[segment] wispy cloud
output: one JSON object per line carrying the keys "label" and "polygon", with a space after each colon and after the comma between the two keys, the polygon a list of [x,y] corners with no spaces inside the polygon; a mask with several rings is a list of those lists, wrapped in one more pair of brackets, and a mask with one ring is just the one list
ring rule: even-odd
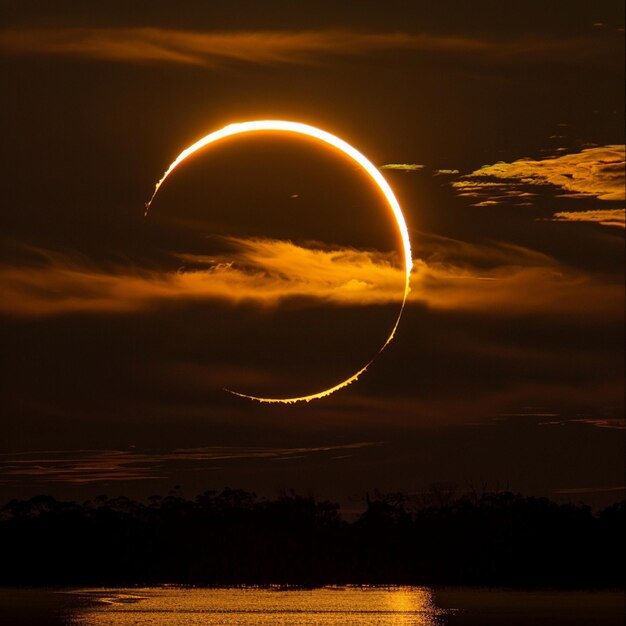
{"label": "wispy cloud", "polygon": [[[187,301],[213,299],[234,304],[245,302],[263,307],[279,305],[284,300],[296,298],[338,306],[366,306],[399,303],[403,296],[404,274],[395,254],[348,248],[326,248],[319,245],[304,247],[282,239],[229,239],[231,251],[214,256],[183,254],[175,255],[180,265],[176,271],[134,270],[124,267],[102,269],[83,260],[47,251],[38,251],[40,259],[38,266],[0,266],[0,285],[5,296],[0,302],[0,313],[12,316],[44,316],[68,314],[128,313],[143,310],[165,300]],[[476,245],[443,238],[423,237],[420,243],[424,258],[416,260],[412,275],[410,301],[436,309],[497,310],[501,313],[530,311],[559,312],[578,310],[584,301],[587,316],[621,310],[623,286],[615,281],[598,279],[560,265],[548,256],[517,246],[502,244]]]}
{"label": "wispy cloud", "polygon": [[259,31],[209,32],[167,29],[150,27],[126,28],[102,27],[98,28],[69,27],[40,29],[7,29],[0,32],[0,51],[13,54],[60,55],[132,63],[167,63],[215,67],[232,61],[256,64],[307,64],[329,55],[355,55],[378,53],[388,50],[403,50],[407,52],[437,54],[461,54],[479,57],[488,62],[532,61],[547,58],[573,60],[602,56],[604,49],[603,42],[581,38],[575,39],[531,38],[491,40],[487,39],[393,32],[389,33],[370,33],[333,30],[295,32],[289,31]]}
{"label": "wispy cloud", "polygon": [[624,145],[607,145],[585,149],[579,152],[539,160],[528,158],[520,159],[513,162],[499,162],[492,165],[486,165],[467,175],[460,181],[452,183],[460,194],[480,196],[485,198],[484,202],[504,196],[524,197],[530,194],[528,187],[542,187],[548,185],[572,197],[592,197],[607,201],[618,201],[624,199],[625,159]]}
{"label": "wispy cloud", "polygon": [[79,484],[105,482],[152,480],[168,477],[172,470],[187,470],[194,471],[201,468],[212,469],[229,462],[248,461],[268,462],[299,459],[318,455],[329,457],[339,451],[351,452],[382,445],[382,442],[356,442],[346,444],[306,447],[297,447],[211,446],[198,448],[178,449],[167,452],[143,452],[131,450],[99,450],[53,451],[13,453],[0,453],[0,482],[10,482],[28,480],[38,483],[68,483]]}
{"label": "wispy cloud", "polygon": [[431,169],[422,164],[410,163],[390,163],[379,166],[379,170],[391,170],[407,172],[412,172],[423,171],[427,169],[434,176],[444,175],[453,176],[460,174],[459,169]]}
{"label": "wispy cloud", "polygon": [[436,169],[434,172],[435,175],[457,175],[461,172],[457,169]]}
{"label": "wispy cloud", "polygon": [[398,163],[393,163],[380,166],[379,169],[384,170],[389,170],[408,171],[406,172],[414,171],[418,171],[422,170],[426,167],[420,164]]}
{"label": "wispy cloud", "polygon": [[598,428],[618,430],[626,430],[626,420],[623,418],[577,418],[570,421],[591,425]]}
{"label": "wispy cloud", "polygon": [[622,228],[626,227],[626,209],[600,209],[598,210],[576,211],[564,211],[554,213],[552,221],[585,222],[594,222],[606,226]]}
{"label": "wispy cloud", "polygon": [[289,241],[265,239],[233,239],[228,240],[233,249],[228,253],[210,257],[201,255],[181,254],[175,256],[180,266],[176,271],[130,270],[121,267],[116,270],[98,268],[81,259],[72,259],[65,255],[39,250],[41,262],[38,267],[0,267],[0,283],[6,295],[0,304],[1,313],[17,315],[51,315],[72,312],[126,312],[144,309],[157,301],[177,298],[188,299],[217,299],[235,303],[248,301],[263,306],[272,306],[287,298],[312,298],[339,305],[373,304],[401,301],[404,288],[403,272],[396,262],[396,254],[348,248],[332,249],[299,246]]}
{"label": "wispy cloud", "polygon": [[[604,416],[584,415],[578,414],[574,417],[569,416],[567,412],[563,413],[546,414],[543,415],[538,413],[528,414],[531,417],[546,417],[551,419],[538,422],[538,426],[563,426],[569,424],[582,424],[592,427],[613,430],[626,430],[626,418],[613,416],[611,417]],[[510,416],[514,414],[507,414]]]}
{"label": "wispy cloud", "polygon": [[486,180],[473,179],[462,179],[451,182],[452,186],[456,191],[458,196],[474,199],[470,206],[482,207],[487,206],[495,206],[503,204],[519,206],[530,204],[530,200],[539,194],[528,190],[530,186],[526,183],[518,183],[512,180],[497,182]]}

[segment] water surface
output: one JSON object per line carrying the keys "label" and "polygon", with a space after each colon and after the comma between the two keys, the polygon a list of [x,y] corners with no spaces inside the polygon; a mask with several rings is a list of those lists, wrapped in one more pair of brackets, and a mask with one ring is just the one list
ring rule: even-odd
{"label": "water surface", "polygon": [[620,592],[509,591],[465,589],[436,589],[425,587],[329,587],[312,590],[287,590],[280,588],[193,589],[166,586],[155,588],[47,590],[36,589],[0,589],[0,623],[15,626],[210,626],[311,626],[543,626],[623,626],[625,616],[624,597]]}
{"label": "water surface", "polygon": [[328,587],[314,590],[297,590],[244,588],[238,589],[189,589],[169,588],[130,590],[93,590],[86,592],[89,598],[97,599],[98,605],[74,613],[72,624],[83,626],[103,626],[107,624],[153,626],[173,626],[183,623],[190,626],[230,625],[235,626],[301,626],[314,624],[321,626],[356,625],[367,626],[438,626],[438,617],[450,611],[436,607],[432,591],[426,588],[405,587],[388,588]]}

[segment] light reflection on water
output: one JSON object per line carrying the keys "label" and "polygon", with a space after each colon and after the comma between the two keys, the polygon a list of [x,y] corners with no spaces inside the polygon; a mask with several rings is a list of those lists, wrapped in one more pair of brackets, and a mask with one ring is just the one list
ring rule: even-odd
{"label": "light reflection on water", "polygon": [[236,589],[184,589],[173,587],[140,589],[97,589],[72,591],[85,599],[93,601],[90,606],[72,614],[67,623],[72,626],[177,626],[181,625],[280,626],[440,626],[440,617],[449,612],[435,605],[432,591],[428,588],[412,587],[367,588],[355,587],[327,588],[311,590],[289,590],[248,588]]}

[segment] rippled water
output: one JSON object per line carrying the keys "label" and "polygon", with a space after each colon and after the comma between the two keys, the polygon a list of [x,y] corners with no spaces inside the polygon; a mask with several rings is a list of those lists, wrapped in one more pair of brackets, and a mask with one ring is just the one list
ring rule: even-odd
{"label": "rippled water", "polygon": [[399,588],[360,588],[348,587],[287,591],[275,589],[180,589],[174,588],[144,589],[127,591],[93,590],[86,592],[90,598],[97,600],[98,605],[76,612],[70,623],[77,626],[102,626],[114,624],[118,626],[171,626],[183,624],[190,626],[230,625],[235,626],[271,625],[276,626],[332,625],[379,626],[437,626],[441,623],[438,618],[449,610],[438,608],[434,603],[433,592],[426,588],[403,587]]}
{"label": "rippled water", "polygon": [[282,588],[191,589],[165,586],[156,588],[111,589],[20,589],[0,588],[0,625],[17,626],[265,626],[512,626],[624,626],[626,612],[623,592],[537,591],[513,591],[463,588],[453,589],[434,589],[426,587],[329,587],[312,590],[287,590]]}

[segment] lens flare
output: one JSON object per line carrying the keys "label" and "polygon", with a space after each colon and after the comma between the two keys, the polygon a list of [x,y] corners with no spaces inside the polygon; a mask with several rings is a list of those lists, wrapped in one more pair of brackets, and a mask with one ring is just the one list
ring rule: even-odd
{"label": "lens flare", "polygon": [[[398,315],[388,337],[379,350],[378,355],[387,347],[395,335],[410,291],[410,277],[412,266],[411,246],[406,222],[400,206],[391,188],[379,170],[360,152],[343,140],[330,133],[309,125],[297,122],[276,120],[261,120],[231,124],[202,138],[181,152],[169,166],[162,177],[156,184],[154,192],[146,205],[146,216],[159,190],[172,172],[188,158],[200,150],[216,142],[239,134],[263,131],[271,131],[292,133],[316,139],[338,150],[358,164],[374,182],[383,194],[394,218],[401,239],[404,259],[405,281],[403,298]],[[347,386],[358,379],[368,368],[375,359],[372,359],[353,375],[334,386],[308,395],[288,398],[272,398],[260,397],[228,389],[226,391],[237,396],[265,403],[294,403],[302,401],[306,402],[325,397]]]}

